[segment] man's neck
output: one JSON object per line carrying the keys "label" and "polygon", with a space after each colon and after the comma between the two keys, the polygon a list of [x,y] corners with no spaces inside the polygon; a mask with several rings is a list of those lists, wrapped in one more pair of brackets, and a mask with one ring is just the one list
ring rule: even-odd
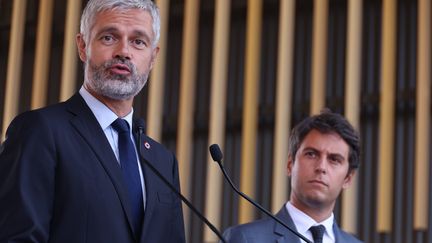
{"label": "man's neck", "polygon": [[309,205],[302,202],[298,200],[295,200],[291,199],[290,202],[292,205],[301,211],[306,214],[317,222],[321,222],[327,219],[331,216],[335,204],[329,205]]}
{"label": "man's neck", "polygon": [[130,113],[132,109],[133,99],[134,98],[132,98],[125,100],[118,100],[103,96],[97,93],[91,89],[84,85],[84,88],[94,97],[105,105],[119,117],[123,117]]}

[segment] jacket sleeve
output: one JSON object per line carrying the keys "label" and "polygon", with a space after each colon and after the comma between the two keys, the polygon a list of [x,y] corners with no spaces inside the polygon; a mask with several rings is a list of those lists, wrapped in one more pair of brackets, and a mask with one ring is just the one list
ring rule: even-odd
{"label": "jacket sleeve", "polygon": [[242,230],[237,227],[230,227],[224,231],[223,236],[227,243],[248,243],[248,241],[244,234]]}
{"label": "jacket sleeve", "polygon": [[5,142],[2,144],[0,152],[0,242],[47,242],[50,228],[50,224],[55,186],[55,144],[49,128],[49,124],[47,120],[36,112],[28,112],[15,118],[7,130]]}

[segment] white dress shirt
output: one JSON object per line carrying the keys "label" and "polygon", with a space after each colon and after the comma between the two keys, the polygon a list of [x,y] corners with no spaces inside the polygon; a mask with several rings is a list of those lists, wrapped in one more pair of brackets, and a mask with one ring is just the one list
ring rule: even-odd
{"label": "white dress shirt", "polygon": [[[119,155],[118,138],[118,134],[116,130],[112,128],[111,124],[119,117],[104,104],[97,99],[93,96],[82,86],[79,91],[80,94],[83,98],[95,116],[102,129],[104,132],[107,139],[110,144],[119,164],[120,164]],[[137,161],[142,188],[143,196],[144,210],[146,203],[146,193],[143,175],[136,147],[134,146],[137,158]],[[130,136],[133,143],[135,145],[135,140],[132,134],[132,129],[133,107],[131,111],[126,117],[120,117],[128,122],[130,129]]]}
{"label": "white dress shirt", "polygon": [[333,230],[334,216],[333,212],[330,217],[325,220],[321,222],[317,222],[312,218],[294,206],[288,201],[285,206],[293,221],[298,232],[303,235],[310,240],[313,241],[312,232],[308,229],[313,226],[320,225],[320,224],[324,226],[326,230],[323,236],[323,243],[335,243],[335,235]]}

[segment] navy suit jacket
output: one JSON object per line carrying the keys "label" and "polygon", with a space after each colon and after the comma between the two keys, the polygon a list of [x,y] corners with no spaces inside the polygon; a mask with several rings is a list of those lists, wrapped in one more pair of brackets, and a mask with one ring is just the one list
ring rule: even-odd
{"label": "navy suit jacket", "polygon": [[[227,229],[224,233],[224,237],[228,243],[303,243],[304,241],[300,240],[296,235],[274,220],[270,218],[264,219],[245,224],[234,226]],[[334,221],[333,228],[335,235],[336,243],[360,243],[360,241],[353,236],[341,230]],[[275,215],[277,217],[293,229],[296,229],[295,224],[284,205],[281,210]]]}
{"label": "navy suit jacket", "polygon": [[[26,112],[16,117],[8,128],[7,137],[0,150],[0,242],[7,242],[98,243],[114,242],[118,243],[141,242],[185,242],[181,200],[142,162],[146,191],[146,205],[141,238],[136,239],[131,222],[130,207],[120,167],[105,135],[90,109],[78,93],[67,101],[38,110]],[[157,142],[144,135],[140,143],[143,157],[174,185],[179,189],[178,164],[174,155]]]}

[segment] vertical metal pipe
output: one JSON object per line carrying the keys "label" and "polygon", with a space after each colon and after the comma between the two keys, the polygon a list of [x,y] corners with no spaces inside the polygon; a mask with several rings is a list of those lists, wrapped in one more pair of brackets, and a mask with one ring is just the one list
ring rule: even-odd
{"label": "vertical metal pipe", "polygon": [[294,41],[295,15],[295,0],[280,0],[279,25],[278,55],[277,70],[276,104],[274,140],[274,155],[272,175],[272,211],[276,213],[288,199],[288,178],[286,174],[287,168],[287,157],[288,140],[291,123],[291,108],[293,77]]}
{"label": "vertical metal pipe", "polygon": [[61,83],[60,88],[60,101],[64,101],[70,97],[75,91],[76,82],[77,58],[77,49],[75,41],[75,37],[79,31],[79,26],[81,7],[81,0],[68,0],[67,4],[66,17],[63,52],[62,69]]}
{"label": "vertical metal pipe", "polygon": [[[243,114],[242,131],[241,171],[240,180],[240,189],[246,194],[253,198],[255,197],[256,149],[258,114],[258,91],[260,72],[260,61],[262,13],[262,0],[249,0],[248,4],[246,42],[246,57],[244,86]],[[239,202],[239,222],[242,223],[248,222],[254,219],[254,208],[246,201],[242,199]]]}
{"label": "vertical metal pipe", "polygon": [[312,61],[311,94],[311,114],[315,114],[320,112],[320,111],[325,105],[326,62],[327,50],[328,14],[328,0],[315,0],[314,3],[313,31]]}
{"label": "vertical metal pipe", "polygon": [[25,27],[26,6],[27,2],[26,0],[16,0],[13,2],[12,17],[10,40],[10,44],[8,56],[8,61],[6,83],[6,87],[4,109],[3,124],[1,140],[2,142],[4,140],[7,127],[12,120],[18,113],[19,93],[21,82],[22,55],[23,51],[23,42]]}
{"label": "vertical metal pipe", "polygon": [[51,33],[52,20],[53,12],[53,0],[41,0],[39,4],[38,25],[37,30],[36,49],[34,70],[33,77],[32,97],[31,102],[31,108],[34,109],[42,107],[46,105],[48,84],[48,75],[50,59]]}
{"label": "vertical metal pipe", "polygon": [[428,230],[429,200],[429,176],[429,164],[430,160],[429,151],[430,141],[429,137],[430,131],[430,105],[431,83],[432,79],[431,70],[432,65],[431,48],[431,16],[432,6],[430,0],[418,0],[418,35],[417,58],[417,84],[416,107],[416,124],[415,171],[414,182],[415,186],[414,191],[414,229],[419,230]]}
{"label": "vertical metal pipe", "polygon": [[[346,70],[345,108],[345,116],[357,130],[359,129],[360,119],[360,107],[361,75],[362,27],[362,16],[363,4],[362,0],[348,0],[347,48]],[[358,177],[354,176],[351,188],[346,189],[342,196],[342,202],[341,225],[344,230],[353,233],[357,233],[357,210],[353,210],[353,208],[358,208]]]}
{"label": "vertical metal pipe", "polygon": [[377,228],[378,232],[390,232],[392,225],[393,195],[394,145],[395,110],[396,68],[396,31],[397,1],[393,0],[383,0],[382,42],[381,73],[381,90],[379,132],[379,163],[378,186],[377,196],[378,200],[377,211]]}
{"label": "vertical metal pipe", "polygon": [[156,3],[158,6],[160,11],[161,25],[161,29],[159,45],[160,50],[157,58],[156,63],[151,74],[149,85],[149,98],[148,102],[147,125],[147,131],[149,136],[158,141],[161,141],[162,137],[162,123],[164,95],[165,78],[166,64],[166,56],[168,33],[169,9],[170,0],[157,0]]}
{"label": "vertical metal pipe", "polygon": [[[193,131],[193,123],[195,103],[195,99],[197,55],[197,46],[199,14],[199,0],[185,0],[184,28],[182,54],[180,85],[180,92],[179,115],[177,135],[177,155],[179,160],[180,180],[182,192],[186,197],[190,197],[191,185],[191,171],[192,149],[193,139],[192,135]],[[184,213],[186,230],[187,236],[189,231],[189,214]]]}
{"label": "vertical metal pipe", "polygon": [[[226,102],[226,91],[228,71],[228,54],[229,50],[230,18],[231,0],[217,0],[215,8],[215,22],[212,67],[210,107],[209,144],[218,143],[222,150],[224,147],[225,136]],[[216,163],[208,155],[206,188],[205,193],[205,214],[208,218],[217,228],[221,228],[222,208],[221,201],[222,195],[222,186],[223,178]],[[215,234],[206,227],[204,230],[204,242],[217,242],[218,239]]]}

